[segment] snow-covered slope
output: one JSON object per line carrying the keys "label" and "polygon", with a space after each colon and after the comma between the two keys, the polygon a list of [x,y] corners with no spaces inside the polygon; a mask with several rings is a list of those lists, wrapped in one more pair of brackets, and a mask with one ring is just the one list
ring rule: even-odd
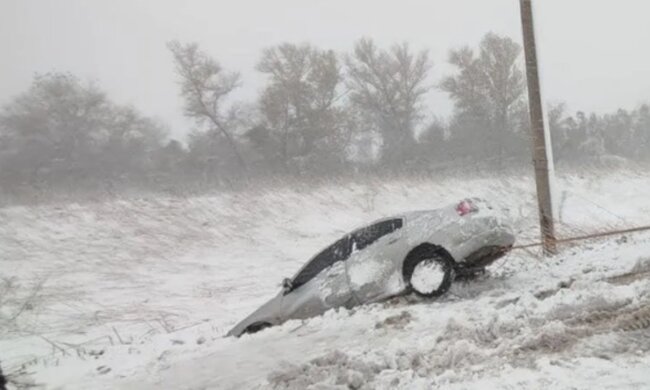
{"label": "snow-covered slope", "polygon": [[[639,234],[567,246],[553,259],[542,259],[537,251],[516,251],[493,266],[489,275],[471,282],[454,285],[448,296],[430,303],[407,297],[351,310],[332,311],[308,321],[293,321],[242,339],[222,338],[231,326],[277,292],[282,277],[292,275],[312,254],[349,230],[371,220],[407,210],[433,208],[470,196],[486,197],[509,209],[520,243],[537,240],[533,181],[528,176],[478,179],[410,180],[269,188],[263,190],[189,198],[147,198],[95,203],[0,208],[0,363],[14,380],[51,388],[79,389],[98,388],[317,388],[524,388],[642,388],[650,384],[650,322],[650,234]],[[650,181],[641,174],[628,173],[595,177],[566,176],[559,181],[560,234],[564,236],[650,223]]]}

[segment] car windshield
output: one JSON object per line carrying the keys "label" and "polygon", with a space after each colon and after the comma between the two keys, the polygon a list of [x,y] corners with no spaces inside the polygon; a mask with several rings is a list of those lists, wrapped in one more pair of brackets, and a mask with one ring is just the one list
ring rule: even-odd
{"label": "car windshield", "polygon": [[346,235],[328,247],[323,250],[312,259],[300,272],[293,280],[291,290],[293,290],[301,286],[306,283],[322,271],[338,261],[347,259],[352,251],[352,241],[350,235]]}

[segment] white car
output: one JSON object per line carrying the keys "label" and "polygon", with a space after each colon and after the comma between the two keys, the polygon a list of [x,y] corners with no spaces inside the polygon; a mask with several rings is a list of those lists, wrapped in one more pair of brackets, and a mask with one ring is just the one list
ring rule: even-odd
{"label": "white car", "polygon": [[319,315],[331,308],[353,306],[384,300],[398,295],[412,293],[428,298],[438,297],[446,292],[455,278],[482,272],[490,264],[507,253],[514,244],[515,239],[511,228],[497,217],[495,210],[486,201],[473,198],[436,210],[416,211],[380,220],[347,234],[317,254],[292,278],[283,280],[281,292],[238,324],[229,332],[227,336],[239,336],[245,333],[253,333],[267,327],[280,324],[290,319],[302,319]]}

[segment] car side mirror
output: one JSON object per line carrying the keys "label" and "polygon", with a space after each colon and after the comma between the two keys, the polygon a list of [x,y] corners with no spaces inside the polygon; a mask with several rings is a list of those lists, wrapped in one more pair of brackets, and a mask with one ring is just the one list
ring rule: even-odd
{"label": "car side mirror", "polygon": [[292,283],[291,279],[287,278],[284,278],[282,282],[282,287],[283,291],[285,294],[289,292],[290,291],[292,287]]}

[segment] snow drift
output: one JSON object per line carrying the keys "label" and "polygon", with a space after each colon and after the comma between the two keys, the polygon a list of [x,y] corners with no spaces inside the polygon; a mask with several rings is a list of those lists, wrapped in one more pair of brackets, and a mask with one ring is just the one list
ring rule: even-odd
{"label": "snow drift", "polygon": [[[470,196],[487,197],[508,210],[520,243],[537,240],[534,182],[528,176],[469,179],[372,181],[312,187],[305,185],[190,198],[155,197],[92,203],[0,208],[0,361],[11,382],[27,383],[46,388],[282,388],[478,388],[565,388],[569,387],[632,388],[650,384],[649,359],[650,235],[640,234],[565,246],[560,256],[543,260],[536,250],[515,252],[493,266],[489,275],[468,283],[454,285],[447,296],[432,302],[405,297],[352,310],[331,311],[308,321],[294,321],[239,340],[221,338],[229,328],[276,292],[283,277],[292,274],[314,253],[344,233],[371,220],[407,210],[433,208]],[[644,175],[630,172],[616,175],[563,177],[558,181],[559,233],[563,236],[650,223],[650,183]]]}

